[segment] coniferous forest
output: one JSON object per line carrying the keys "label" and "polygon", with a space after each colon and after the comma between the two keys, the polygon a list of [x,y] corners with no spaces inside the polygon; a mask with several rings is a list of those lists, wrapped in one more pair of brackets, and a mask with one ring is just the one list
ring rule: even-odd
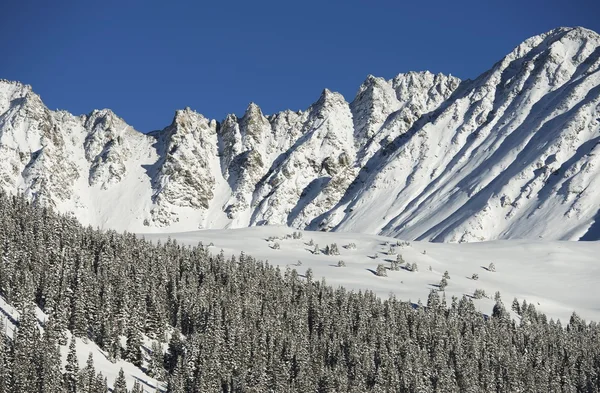
{"label": "coniferous forest", "polygon": [[[29,204],[23,198],[0,193],[0,292],[3,298],[21,312],[14,337],[0,337],[0,393],[92,393],[107,392],[107,382],[115,393],[127,392],[122,372],[116,381],[108,381],[94,370],[93,358],[79,370],[73,343],[64,332],[96,342],[111,359],[124,358],[167,383],[167,392],[444,392],[600,392],[600,327],[573,315],[566,325],[548,319],[530,304],[514,302],[510,307],[521,317],[513,320],[500,298],[488,317],[479,313],[469,297],[446,299],[442,292],[432,292],[426,302],[417,306],[392,298],[382,299],[369,292],[354,292],[333,288],[306,271],[281,270],[243,254],[237,256],[211,255],[201,244],[196,247],[182,246],[173,241],[155,245],[132,234],[100,231],[80,226],[75,219]],[[71,344],[65,367],[61,366],[58,345]],[[144,335],[156,341],[150,350],[141,346]],[[36,304],[49,317],[41,322],[35,312]],[[126,337],[126,346],[121,345],[120,336]],[[137,382],[133,392],[142,392]]]}

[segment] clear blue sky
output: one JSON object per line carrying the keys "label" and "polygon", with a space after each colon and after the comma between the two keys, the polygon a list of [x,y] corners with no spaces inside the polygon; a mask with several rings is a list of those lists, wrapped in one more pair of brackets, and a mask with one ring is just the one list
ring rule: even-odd
{"label": "clear blue sky", "polygon": [[164,127],[170,123],[176,109],[189,106],[208,117],[220,120],[228,113],[242,114],[249,102],[255,101],[266,114],[285,109],[304,109],[317,99],[323,88],[339,91],[350,101],[367,74],[390,78],[400,72],[425,70],[448,73],[464,78],[473,78],[490,67],[524,39],[559,26],[582,26],[600,32],[600,0],[422,1],[377,0],[231,1],[167,1],[107,0],[99,2],[80,0],[48,2],[20,0],[3,2],[0,18],[0,39],[2,50],[0,77],[29,83],[51,109],[66,109],[76,114],[88,113],[95,108],[110,108],[139,130],[145,132]]}

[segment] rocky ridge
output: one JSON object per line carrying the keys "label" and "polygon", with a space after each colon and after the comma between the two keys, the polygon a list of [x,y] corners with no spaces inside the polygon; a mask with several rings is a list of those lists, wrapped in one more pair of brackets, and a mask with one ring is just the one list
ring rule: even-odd
{"label": "rocky ridge", "polygon": [[325,89],[317,101],[306,110],[264,115],[258,105],[251,103],[242,117],[229,115],[220,123],[188,109],[177,111],[172,123],[164,129],[147,134],[139,133],[108,109],[80,116],[49,110],[27,84],[0,80],[0,188],[23,193],[32,200],[73,214],[86,224],[138,232],[169,231],[261,225],[288,225],[296,228],[375,233],[411,239],[458,242],[510,238],[576,239],[600,235],[594,224],[599,209],[598,143],[600,136],[600,35],[582,28],[561,28],[530,38],[475,80],[461,81],[451,76],[421,72],[403,73],[390,80],[368,76],[351,103],[339,94]]}

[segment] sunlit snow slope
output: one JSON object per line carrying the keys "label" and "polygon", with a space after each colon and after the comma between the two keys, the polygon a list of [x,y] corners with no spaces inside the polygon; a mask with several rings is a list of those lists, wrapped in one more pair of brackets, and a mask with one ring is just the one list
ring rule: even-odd
{"label": "sunlit snow slope", "polygon": [[400,74],[391,80],[368,76],[351,103],[339,94],[325,89],[317,101],[304,111],[285,111],[267,116],[252,102],[242,117],[229,115],[220,123],[187,109],[177,111],[169,127],[143,135],[112,112],[106,109],[79,116],[48,110],[29,85],[0,80],[0,187],[72,213],[85,224],[135,232],[168,232],[212,228],[233,228],[262,225],[283,225],[297,228],[382,234],[399,238],[454,242],[505,239],[600,239],[599,187],[597,142],[600,134],[600,35],[584,28],[559,28],[527,40],[477,79],[461,81],[454,77],[426,72]]}
{"label": "sunlit snow slope", "polygon": [[[313,272],[313,280],[319,280],[323,277],[334,287],[343,286],[349,290],[371,290],[384,299],[393,293],[399,300],[426,303],[430,291],[438,288],[444,272],[448,271],[450,277],[445,292],[449,305],[452,296],[472,296],[477,288],[484,290],[488,297],[474,300],[476,306],[485,314],[490,314],[495,303],[494,296],[498,290],[506,307],[510,308],[514,297],[521,303],[525,300],[552,318],[567,322],[574,311],[587,320],[600,320],[598,276],[600,278],[600,242],[532,241],[501,241],[454,244],[413,241],[407,244],[388,237],[358,234],[304,231],[301,239],[289,238],[295,230],[284,227],[254,227],[231,230],[206,230],[183,233],[146,235],[146,239],[166,241],[169,237],[183,244],[196,245],[201,241],[213,253],[224,251],[226,258],[241,252],[280,267],[283,273],[288,266],[303,274],[310,268]],[[406,263],[417,263],[418,271],[412,272],[402,268],[397,271],[386,270],[387,278],[375,275],[379,263],[390,268],[390,261],[395,260],[399,253]],[[340,255],[325,255],[325,248],[333,243],[337,244]],[[487,270],[492,262],[495,266],[495,272]],[[337,267],[339,260],[344,260],[345,267]],[[347,248],[353,242],[357,248]],[[473,280],[473,274],[477,274],[479,279]],[[317,245],[320,253],[314,254]],[[391,247],[394,255],[388,255]]]}

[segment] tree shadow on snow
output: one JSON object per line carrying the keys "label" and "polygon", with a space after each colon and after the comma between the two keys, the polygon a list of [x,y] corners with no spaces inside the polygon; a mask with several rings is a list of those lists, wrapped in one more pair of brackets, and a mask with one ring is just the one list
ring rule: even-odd
{"label": "tree shadow on snow", "polygon": [[142,384],[152,389],[155,389],[157,393],[158,392],[163,392],[166,390],[161,389],[157,386],[158,384],[155,385],[150,382],[152,381],[145,380],[140,378],[136,376],[132,376],[133,378]]}
{"label": "tree shadow on snow", "polygon": [[364,269],[370,272],[374,275],[378,276],[375,270],[368,268],[366,269]]}

